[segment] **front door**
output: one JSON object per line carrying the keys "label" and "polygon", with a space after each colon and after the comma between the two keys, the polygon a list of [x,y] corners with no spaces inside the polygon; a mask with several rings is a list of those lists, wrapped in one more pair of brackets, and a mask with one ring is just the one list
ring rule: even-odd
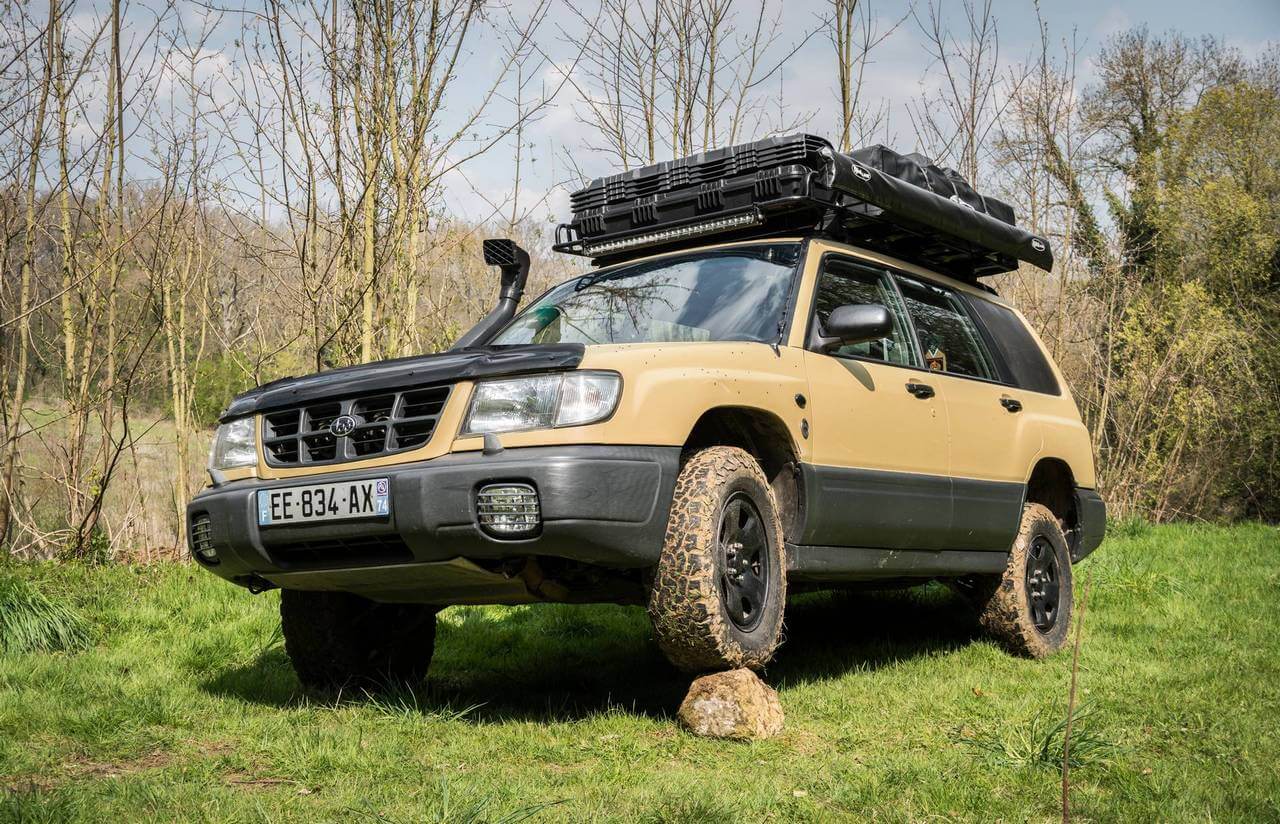
{"label": "front door", "polygon": [[921,367],[921,356],[911,334],[902,304],[886,270],[830,251],[822,257],[816,280],[812,326],[817,331],[833,308],[848,304],[881,304],[890,310],[895,322],[889,337],[825,352],[807,350],[804,355],[810,390],[813,464],[807,465],[807,524],[800,543],[819,546],[891,548],[946,548],[951,511],[944,387]]}

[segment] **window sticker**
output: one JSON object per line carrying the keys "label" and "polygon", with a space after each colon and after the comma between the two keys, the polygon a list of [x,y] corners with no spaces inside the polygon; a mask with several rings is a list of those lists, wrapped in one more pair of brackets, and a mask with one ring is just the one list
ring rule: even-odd
{"label": "window sticker", "polygon": [[925,354],[925,361],[930,371],[943,372],[947,372],[947,359],[945,353],[936,342],[931,342]]}

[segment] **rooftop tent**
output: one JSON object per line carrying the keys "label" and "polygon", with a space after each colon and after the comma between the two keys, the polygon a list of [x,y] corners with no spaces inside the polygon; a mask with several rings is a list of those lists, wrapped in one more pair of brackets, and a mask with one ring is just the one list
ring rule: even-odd
{"label": "rooftop tent", "polygon": [[822,138],[799,133],[716,150],[597,179],[571,196],[572,220],[557,229],[556,250],[587,256],[600,265],[683,246],[782,233],[818,235],[877,249],[968,281],[1012,270],[1022,260],[1049,271],[1054,263],[1048,241],[1017,227],[1009,205],[976,192],[960,175],[919,155],[901,155],[881,145],[842,154]]}
{"label": "rooftop tent", "polygon": [[926,156],[917,153],[902,155],[882,145],[878,144],[853,151],[850,155],[854,161],[914,186],[928,190],[961,205],[986,214],[1010,225],[1017,225],[1012,207],[1002,201],[981,195],[955,170],[939,166]]}

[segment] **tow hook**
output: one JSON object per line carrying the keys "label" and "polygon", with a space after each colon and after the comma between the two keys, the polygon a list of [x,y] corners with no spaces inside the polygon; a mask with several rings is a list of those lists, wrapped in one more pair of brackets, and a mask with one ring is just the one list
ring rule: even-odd
{"label": "tow hook", "polygon": [[252,594],[257,595],[276,588],[278,586],[255,574],[234,577],[234,582],[246,587]]}

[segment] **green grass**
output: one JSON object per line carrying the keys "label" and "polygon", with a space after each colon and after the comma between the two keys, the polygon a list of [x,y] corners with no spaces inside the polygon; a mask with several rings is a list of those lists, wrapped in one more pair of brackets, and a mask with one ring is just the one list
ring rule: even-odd
{"label": "green grass", "polygon": [[[787,642],[767,674],[788,713],[786,731],[771,741],[739,745],[697,739],[679,730],[672,719],[685,685],[656,652],[641,609],[616,607],[455,608],[442,613],[436,658],[428,686],[371,699],[353,694],[319,702],[301,695],[280,643],[276,594],[254,597],[188,565],[93,567],[40,565],[11,570],[92,621],[95,645],[81,652],[6,653],[0,664],[0,821],[236,820],[492,822],[613,819],[642,821],[1053,820],[1059,816],[1059,765],[1071,655],[1035,662],[1011,658],[979,636],[958,602],[936,585],[906,593],[815,594],[798,599],[789,610]],[[1073,734],[1073,805],[1081,821],[1280,821],[1280,532],[1269,526],[1127,528],[1076,569],[1079,586],[1093,578],[1080,675],[1082,706]]]}
{"label": "green grass", "polygon": [[89,628],[83,618],[63,604],[48,598],[31,582],[0,572],[0,653],[76,651],[87,646],[90,640]]}

